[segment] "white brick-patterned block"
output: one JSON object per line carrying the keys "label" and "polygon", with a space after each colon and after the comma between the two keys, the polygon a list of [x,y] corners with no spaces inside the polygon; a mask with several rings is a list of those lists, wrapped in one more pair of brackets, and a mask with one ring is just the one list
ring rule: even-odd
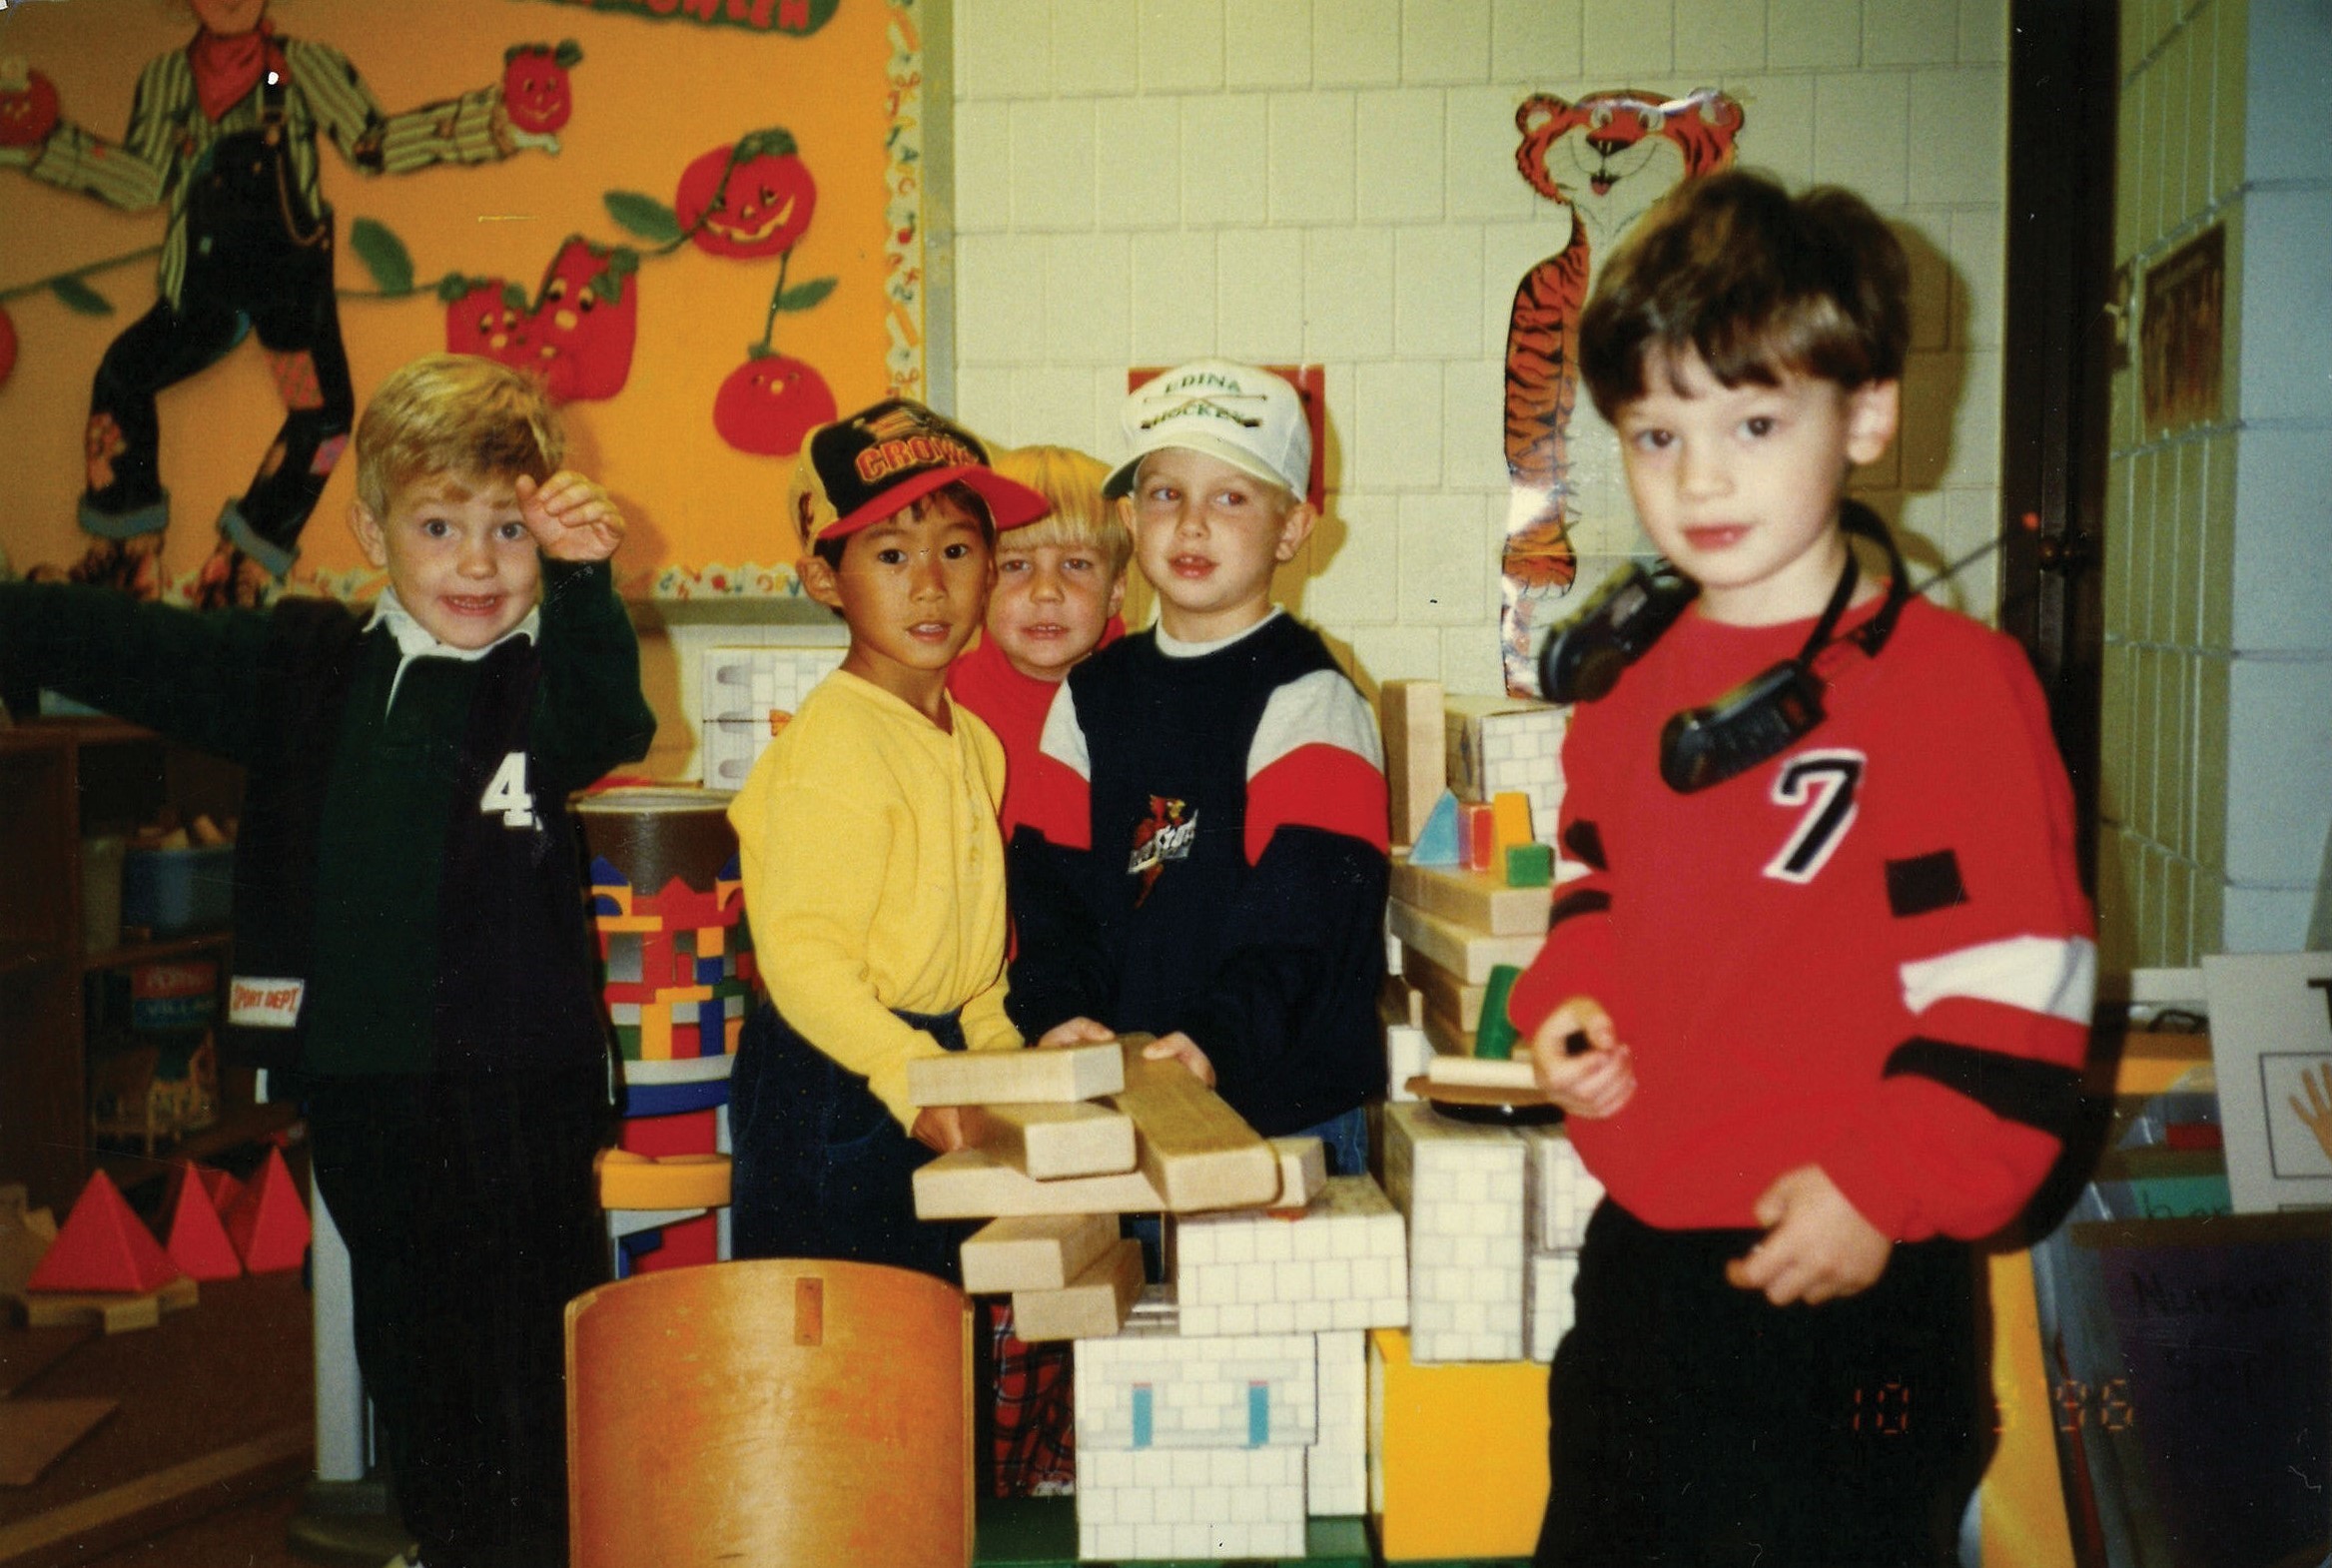
{"label": "white brick-patterned block", "polygon": [[1530,1129],[1525,1134],[1529,1166],[1527,1196],[1527,1232],[1532,1252],[1575,1252],[1582,1246],[1589,1217],[1604,1195],[1604,1185],[1586,1169],[1564,1131],[1558,1128]]}
{"label": "white brick-patterned block", "polygon": [[1573,1290],[1579,1266],[1575,1253],[1533,1255],[1529,1263],[1527,1357],[1542,1363],[1551,1361],[1557,1345],[1573,1324],[1575,1311]]}
{"label": "white brick-patterned block", "polygon": [[1078,1448],[1118,1449],[1309,1446],[1316,1433],[1316,1350],[1310,1334],[1191,1338],[1176,1334],[1170,1321],[1162,1316],[1131,1321],[1117,1336],[1076,1341],[1075,1404]]}
{"label": "white brick-patterned block", "polygon": [[1172,1216],[1172,1273],[1180,1332],[1186,1336],[1294,1333],[1404,1325],[1408,1322],[1407,1249],[1401,1218],[1372,1177],[1331,1176],[1299,1217],[1254,1210]]}
{"label": "white brick-patterned block", "polygon": [[1305,1452],[1306,1510],[1314,1517],[1355,1516],[1367,1512],[1367,1364],[1364,1332],[1356,1329],[1317,1333],[1317,1434],[1313,1446]]}
{"label": "white brick-patterned block", "polygon": [[[1419,1099],[1404,1087],[1411,1078],[1425,1074],[1434,1052],[1431,1043],[1422,1028],[1404,1024],[1388,1024],[1385,1028],[1388,1075],[1388,1098],[1395,1103],[1414,1103]],[[1394,968],[1398,974],[1397,959]]]}
{"label": "white brick-patterned block", "polygon": [[1529,799],[1534,837],[1553,844],[1564,790],[1560,756],[1569,709],[1521,699],[1453,695],[1445,698],[1446,758],[1449,787],[1463,800],[1487,802],[1502,793],[1519,792]]}
{"label": "white brick-patterned block", "polygon": [[1422,1104],[1388,1105],[1383,1120],[1385,1190],[1408,1221],[1411,1349],[1415,1361],[1516,1360],[1523,1355],[1526,1242],[1525,1227],[1526,1146],[1513,1130],[1452,1122]]}
{"label": "white brick-patterned block", "polygon": [[1077,1458],[1077,1507],[1081,1559],[1153,1559],[1301,1558],[1305,1549],[1304,1450],[1294,1448],[1140,1450],[1090,1449],[1080,1442]]}
{"label": "white brick-patterned block", "polygon": [[703,784],[710,789],[740,789],[755,762],[772,739],[770,717],[773,712],[793,713],[813,686],[842,662],[846,647],[737,646],[704,650],[699,689]]}

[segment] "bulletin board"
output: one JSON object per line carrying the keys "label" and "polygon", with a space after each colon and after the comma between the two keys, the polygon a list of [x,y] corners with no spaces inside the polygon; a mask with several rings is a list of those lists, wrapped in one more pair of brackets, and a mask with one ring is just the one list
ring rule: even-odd
{"label": "bulletin board", "polygon": [[[271,0],[266,14],[280,36],[331,45],[390,117],[498,84],[515,112],[558,145],[522,145],[505,159],[365,175],[320,134],[315,141],[323,197],[336,212],[339,321],[359,406],[389,372],[415,356],[451,348],[515,359],[537,353],[566,421],[569,463],[601,480],[631,525],[615,564],[629,597],[792,592],[793,537],[778,518],[791,455],[811,418],[894,394],[924,396],[923,22],[932,0]],[[7,167],[0,182],[0,542],[15,570],[79,558],[92,377],[111,343],[156,303],[168,206],[129,212]],[[245,493],[296,393],[256,341],[161,393],[159,466],[171,508],[163,560],[170,595],[184,595],[213,546],[222,507]],[[123,137],[143,68],[194,37],[194,17],[172,0],[61,0],[0,11],[0,75],[53,96],[60,117],[110,141]],[[340,460],[301,536],[294,588],[361,597],[376,585],[346,526],[356,463]],[[586,297],[589,320],[553,328],[558,307]],[[0,91],[0,115],[31,100]]]}

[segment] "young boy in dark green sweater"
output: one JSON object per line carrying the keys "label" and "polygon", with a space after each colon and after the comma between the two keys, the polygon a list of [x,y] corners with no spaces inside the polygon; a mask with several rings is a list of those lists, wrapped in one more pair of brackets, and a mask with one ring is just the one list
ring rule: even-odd
{"label": "young boy in dark green sweater", "polygon": [[594,481],[558,467],[563,440],[540,386],[484,359],[437,355],[406,366],[384,383],[359,424],[354,532],[389,584],[369,609],[309,598],[201,614],[78,585],[0,584],[0,680],[38,683],[246,766],[249,776],[237,852],[229,1040],[305,1100],[317,1181],[351,1250],[358,1353],[417,1563],[548,1568],[565,1562],[562,1305],[608,1270],[591,1170],[607,1121],[608,1059],[568,794],[645,751],[655,722],[640,693],[637,644],[606,564],[624,533],[621,514]]}

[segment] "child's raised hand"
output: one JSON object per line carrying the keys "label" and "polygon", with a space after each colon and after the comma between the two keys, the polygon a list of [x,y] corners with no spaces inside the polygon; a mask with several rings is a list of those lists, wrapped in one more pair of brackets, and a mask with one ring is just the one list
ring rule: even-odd
{"label": "child's raised hand", "polygon": [[1211,1090],[1216,1087],[1216,1075],[1207,1057],[1191,1038],[1184,1033],[1177,1031],[1154,1041],[1144,1048],[1144,1058],[1155,1061],[1176,1060],[1205,1087]]}
{"label": "child's raised hand", "polygon": [[1044,1034],[1036,1044],[1037,1049],[1050,1049],[1103,1042],[1118,1039],[1118,1032],[1095,1020],[1081,1016],[1058,1025]]}
{"label": "child's raised hand", "polygon": [[970,1137],[963,1119],[963,1107],[932,1107],[921,1110],[910,1130],[912,1137],[940,1154],[947,1154],[969,1147]]}
{"label": "child's raised hand", "polygon": [[1743,1257],[1727,1264],[1727,1280],[1739,1288],[1760,1290],[1777,1306],[1801,1300],[1813,1304],[1860,1292],[1880,1279],[1892,1254],[1892,1240],[1864,1217],[1818,1165],[1807,1165],[1783,1174],[1760,1196],[1752,1212],[1769,1233]]}
{"label": "child's raised hand", "polygon": [[560,469],[538,485],[529,475],[520,474],[514,485],[524,524],[545,556],[562,561],[588,562],[608,559],[622,542],[626,525],[619,508],[596,481],[578,472]]}
{"label": "child's raised hand", "polygon": [[[1568,1115],[1597,1120],[1615,1115],[1631,1101],[1637,1086],[1631,1050],[1620,1041],[1616,1027],[1605,1009],[1591,997],[1575,996],[1558,1005],[1532,1033],[1529,1050],[1538,1087]],[[1574,1035],[1584,1036],[1587,1050],[1574,1052],[1569,1042]]]}

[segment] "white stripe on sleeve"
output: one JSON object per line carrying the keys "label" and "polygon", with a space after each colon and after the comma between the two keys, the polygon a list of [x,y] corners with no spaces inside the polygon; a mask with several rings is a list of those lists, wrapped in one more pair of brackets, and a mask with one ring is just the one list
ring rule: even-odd
{"label": "white stripe on sleeve", "polygon": [[1041,752],[1061,762],[1090,784],[1092,770],[1089,747],[1076,712],[1070,685],[1065,679],[1058,687],[1056,695],[1049,707],[1040,742]]}
{"label": "white stripe on sleeve", "polygon": [[1259,722],[1247,757],[1246,776],[1250,781],[1270,765],[1305,745],[1326,744],[1354,753],[1381,771],[1383,765],[1382,750],[1374,715],[1351,682],[1338,671],[1323,668],[1289,682],[1273,692]]}
{"label": "white stripe on sleeve", "polygon": [[2089,1023],[2095,985],[2096,951],[2088,939],[2021,936],[1978,945],[1900,967],[1906,1009],[1916,1016],[1942,1000],[1955,997],[2000,1004],[2082,1025]]}

